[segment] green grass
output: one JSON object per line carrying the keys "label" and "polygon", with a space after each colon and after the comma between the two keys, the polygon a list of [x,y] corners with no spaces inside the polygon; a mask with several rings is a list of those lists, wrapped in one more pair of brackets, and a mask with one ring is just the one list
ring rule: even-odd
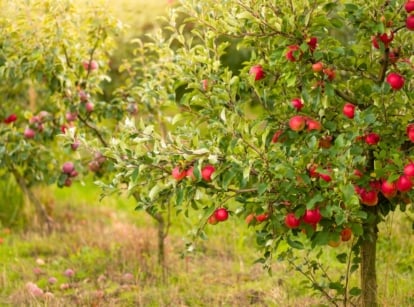
{"label": "green grass", "polygon": [[[89,182],[84,187],[77,183],[71,188],[36,191],[40,198],[54,204],[51,211],[55,221],[56,230],[51,234],[43,234],[36,223],[27,226],[25,231],[0,232],[4,240],[0,247],[0,305],[23,306],[41,306],[47,303],[53,306],[89,306],[99,304],[106,306],[319,306],[327,302],[323,299],[314,295],[302,285],[303,279],[297,272],[290,271],[285,263],[273,262],[273,276],[269,276],[260,264],[252,264],[261,255],[256,250],[252,228],[247,228],[244,222],[234,218],[214,226],[207,225],[208,240],[198,242],[198,253],[185,254],[185,244],[190,225],[195,225],[196,215],[190,220],[180,216],[176,217],[169,236],[166,241],[168,275],[166,281],[162,282],[160,270],[156,262],[156,229],[152,220],[143,212],[134,211],[134,201],[121,198],[109,198],[99,201],[99,191]],[[392,219],[382,225],[378,251],[379,297],[382,306],[413,306],[414,293],[412,289],[414,282],[412,236],[411,222],[405,214],[395,213]],[[346,246],[335,249],[328,247],[320,260],[329,265],[331,273],[340,268],[334,259],[336,251],[346,251]],[[52,293],[53,297],[46,300],[31,296],[26,289],[27,282],[36,283],[42,290]],[[68,267],[76,271],[73,278],[65,277],[64,272]],[[56,285],[48,282],[50,276],[57,279]]]}

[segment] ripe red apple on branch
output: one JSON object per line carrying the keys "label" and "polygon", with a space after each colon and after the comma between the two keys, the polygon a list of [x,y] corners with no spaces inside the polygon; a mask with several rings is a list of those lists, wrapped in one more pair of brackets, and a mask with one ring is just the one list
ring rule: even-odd
{"label": "ripe red apple on branch", "polygon": [[213,213],[217,221],[222,222],[227,220],[229,216],[229,213],[227,209],[225,208],[219,208],[215,210],[214,213]]}
{"label": "ripe red apple on branch", "polygon": [[343,108],[343,114],[347,117],[351,119],[353,119],[355,115],[355,111],[356,107],[354,104],[350,103],[346,103]]}
{"label": "ripe red apple on branch", "polygon": [[286,48],[288,49],[285,56],[287,60],[291,62],[295,62],[301,59],[302,57],[303,52],[301,51],[300,46],[296,45],[291,45]]}
{"label": "ripe red apple on branch", "polygon": [[324,67],[323,63],[319,61],[320,62],[317,62],[313,64],[312,63],[312,68],[313,72],[318,73],[322,71]]}
{"label": "ripe red apple on branch", "polygon": [[404,85],[405,81],[404,77],[397,73],[393,72],[389,73],[386,79],[386,82],[390,85],[393,90],[400,90]]}
{"label": "ripe red apple on branch", "polygon": [[414,11],[414,1],[412,0],[410,0],[406,2],[404,6],[405,9],[407,13],[410,13]]}
{"label": "ripe red apple on branch", "polygon": [[315,224],[319,223],[322,218],[319,208],[314,208],[316,209],[307,209],[303,217],[303,221],[308,224]]}
{"label": "ripe red apple on branch", "polygon": [[265,73],[262,66],[259,64],[252,66],[249,71],[250,75],[252,75],[253,76],[255,81],[258,81],[264,78],[265,77]]}
{"label": "ripe red apple on branch", "polygon": [[306,119],[304,116],[298,115],[294,115],[289,121],[289,127],[294,131],[298,131],[296,132],[302,131],[305,127],[306,123]]}
{"label": "ripe red apple on branch", "polygon": [[285,218],[285,225],[289,228],[294,229],[299,227],[300,225],[300,219],[296,218],[295,214],[293,213],[288,213]]}
{"label": "ripe red apple on branch", "polygon": [[303,101],[299,98],[295,98],[291,100],[291,104],[293,108],[294,108],[299,112],[304,106],[304,105]]}

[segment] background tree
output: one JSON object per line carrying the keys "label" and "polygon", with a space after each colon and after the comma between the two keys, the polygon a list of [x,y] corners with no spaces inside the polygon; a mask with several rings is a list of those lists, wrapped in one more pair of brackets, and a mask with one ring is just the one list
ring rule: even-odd
{"label": "background tree", "polygon": [[89,118],[103,118],[103,110],[108,111],[103,102],[89,100],[90,95],[101,93],[102,82],[107,81],[107,63],[113,43],[113,37],[119,30],[120,25],[101,8],[92,6],[80,9],[68,1],[1,2],[2,13],[0,47],[0,90],[2,94],[0,113],[0,176],[6,180],[13,176],[18,185],[34,205],[50,229],[52,220],[44,206],[30,188],[37,184],[51,184],[57,182],[59,186],[70,186],[72,182],[83,169],[80,164],[73,164],[71,154],[79,147],[74,133],[72,141],[62,150],[57,149],[55,143],[56,136],[65,132],[78,124],[89,127]]}

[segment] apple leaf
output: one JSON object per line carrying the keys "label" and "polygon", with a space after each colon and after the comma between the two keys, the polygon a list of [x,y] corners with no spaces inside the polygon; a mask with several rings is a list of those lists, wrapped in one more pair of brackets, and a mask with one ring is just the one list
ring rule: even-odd
{"label": "apple leaf", "polygon": [[340,263],[346,263],[347,259],[347,253],[340,253],[342,254],[338,254],[336,257]]}
{"label": "apple leaf", "polygon": [[362,291],[361,289],[357,287],[354,287],[349,290],[349,294],[353,296],[357,296],[361,295]]}
{"label": "apple leaf", "polygon": [[304,249],[304,245],[300,241],[294,240],[291,239],[290,236],[287,236],[287,240],[286,238],[288,244],[293,248],[298,249]]}

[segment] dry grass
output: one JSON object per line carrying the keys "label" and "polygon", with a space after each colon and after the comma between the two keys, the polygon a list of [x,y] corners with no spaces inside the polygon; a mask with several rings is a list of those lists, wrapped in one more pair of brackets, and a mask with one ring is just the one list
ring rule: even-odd
{"label": "dry grass", "polygon": [[[259,263],[253,266],[253,260],[259,255],[254,250],[254,241],[243,223],[233,220],[208,228],[209,240],[200,242],[200,253],[181,256],[184,249],[184,238],[190,221],[177,217],[166,243],[168,276],[164,283],[157,261],[156,230],[152,221],[145,213],[132,211],[133,204],[118,200],[109,199],[103,203],[95,202],[89,186],[83,188],[76,186],[70,189],[57,190],[54,198],[50,192],[39,192],[56,222],[56,232],[45,235],[35,221],[22,233],[3,234],[0,228],[0,235],[6,240],[0,246],[0,306],[176,306],[320,306],[327,302],[313,295],[300,284],[302,279],[297,273],[289,271],[285,264],[274,263],[273,276],[268,276]],[[394,217],[382,225],[378,255],[379,293],[381,306],[413,306],[413,247],[409,243],[413,234],[406,216],[397,212]],[[36,284],[46,294],[36,298],[27,287],[29,282]],[[64,271],[69,268],[76,272],[72,279],[65,276]],[[330,259],[328,254],[329,265],[335,270],[334,256]],[[57,281],[54,285],[48,282],[49,277],[55,277]]]}

